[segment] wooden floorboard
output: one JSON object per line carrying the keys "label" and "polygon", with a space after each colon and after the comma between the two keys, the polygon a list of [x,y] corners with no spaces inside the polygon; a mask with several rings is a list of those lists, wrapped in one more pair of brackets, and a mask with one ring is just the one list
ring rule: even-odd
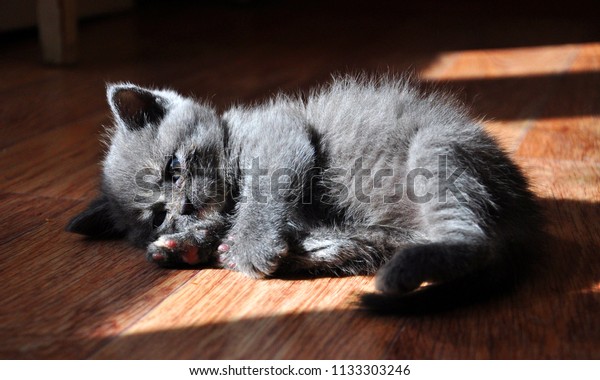
{"label": "wooden floorboard", "polygon": [[[577,358],[600,359],[600,45],[598,22],[586,14],[514,14],[488,15],[415,11],[402,13],[397,6],[389,9],[341,7],[290,2],[277,5],[228,6],[179,4],[183,9],[160,4],[81,24],[81,62],[69,67],[42,66],[33,35],[23,34],[0,40],[0,358],[273,359],[435,359]],[[454,93],[517,160],[530,179],[548,220],[546,237],[533,271],[514,292],[454,310],[423,315],[375,316],[364,312],[356,305],[360,295],[374,290],[371,277],[254,280],[224,270],[164,270],[147,264],[141,252],[120,241],[89,241],[63,231],[65,224],[96,195],[103,147],[99,141],[110,117],[104,98],[105,82],[122,81],[169,87],[206,99],[222,110],[231,103],[259,101],[280,89],[293,92],[326,81],[332,73],[361,72],[401,72],[408,69],[425,80],[424,89],[436,88]]]}

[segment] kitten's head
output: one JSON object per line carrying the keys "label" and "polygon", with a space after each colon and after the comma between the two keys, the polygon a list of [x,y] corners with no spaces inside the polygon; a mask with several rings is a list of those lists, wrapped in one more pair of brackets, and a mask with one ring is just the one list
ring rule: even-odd
{"label": "kitten's head", "polygon": [[92,237],[103,237],[108,238],[125,236],[138,245],[146,244],[160,234],[176,232],[184,226],[192,223],[208,211],[222,207],[225,193],[223,177],[220,170],[222,166],[225,136],[218,117],[213,109],[172,91],[146,89],[129,84],[108,85],[107,96],[115,120],[108,151],[103,163],[102,195],[90,204],[87,209],[71,221],[66,230]]}

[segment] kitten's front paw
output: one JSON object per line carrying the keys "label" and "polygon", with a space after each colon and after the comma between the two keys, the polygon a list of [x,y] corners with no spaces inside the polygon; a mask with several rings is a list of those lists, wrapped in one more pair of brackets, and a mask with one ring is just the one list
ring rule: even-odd
{"label": "kitten's front paw", "polygon": [[148,246],[146,256],[148,260],[162,266],[168,266],[180,264],[197,265],[207,260],[201,256],[199,248],[180,239],[175,235],[165,235],[167,236],[162,236]]}
{"label": "kitten's front paw", "polygon": [[288,251],[288,245],[284,240],[276,239],[272,239],[268,245],[264,244],[249,243],[244,241],[237,241],[235,235],[229,235],[218,247],[219,261],[224,268],[238,271],[250,277],[257,278],[267,277],[274,274],[279,265],[281,258],[287,255]]}

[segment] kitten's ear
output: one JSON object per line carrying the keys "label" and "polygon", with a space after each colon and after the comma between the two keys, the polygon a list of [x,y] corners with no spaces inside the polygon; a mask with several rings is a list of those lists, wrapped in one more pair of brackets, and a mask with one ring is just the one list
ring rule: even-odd
{"label": "kitten's ear", "polygon": [[167,101],[155,92],[130,84],[115,84],[107,86],[107,98],[113,113],[119,122],[119,124],[124,126],[130,130],[138,130],[150,124],[156,124],[160,122],[166,113],[165,105]]}
{"label": "kitten's ear", "polygon": [[111,217],[108,200],[105,196],[101,196],[91,202],[87,209],[72,219],[66,227],[67,231],[80,234],[94,238],[103,238],[107,239],[124,237],[124,231],[117,229],[114,222]]}

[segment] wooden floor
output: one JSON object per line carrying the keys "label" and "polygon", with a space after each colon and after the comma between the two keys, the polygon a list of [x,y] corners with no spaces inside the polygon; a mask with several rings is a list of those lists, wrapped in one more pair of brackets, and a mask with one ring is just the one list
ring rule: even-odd
{"label": "wooden floor", "polygon": [[[255,6],[180,5],[180,10],[154,4],[136,12],[88,21],[81,26],[80,63],[69,67],[41,66],[34,34],[11,34],[0,38],[0,358],[303,359],[600,358],[600,25],[592,12],[497,12],[492,15],[483,11],[399,9],[372,6],[361,9],[273,2]],[[447,312],[425,315],[375,317],[357,309],[358,295],[374,290],[371,277],[253,280],[231,272],[216,270],[163,270],[146,263],[142,253],[119,241],[96,243],[62,231],[65,225],[96,193],[102,148],[98,138],[110,119],[104,96],[105,81],[124,81],[169,87],[210,100],[221,110],[233,102],[259,100],[278,90],[304,89],[327,80],[332,72],[362,72],[413,71],[433,86],[456,93],[524,167],[549,218],[547,248],[531,277],[512,294]]]}

